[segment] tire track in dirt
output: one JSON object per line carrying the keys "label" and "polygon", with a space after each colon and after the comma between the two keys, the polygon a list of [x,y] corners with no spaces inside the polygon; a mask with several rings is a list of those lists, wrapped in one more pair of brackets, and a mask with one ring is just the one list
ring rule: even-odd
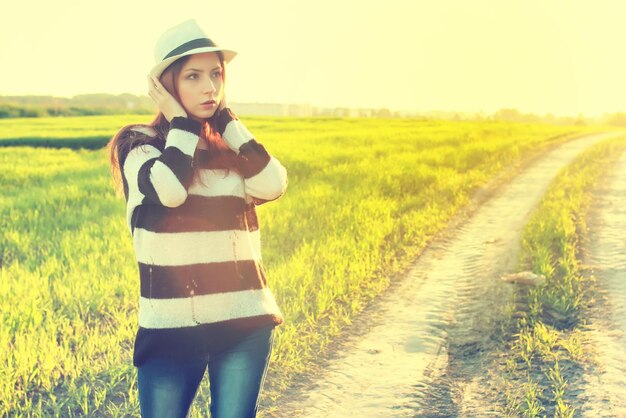
{"label": "tire track in dirt", "polygon": [[591,309],[585,332],[586,339],[591,345],[588,349],[596,354],[594,361],[586,375],[584,390],[580,396],[582,416],[626,417],[626,362],[624,354],[626,350],[626,152],[623,152],[617,161],[612,172],[594,191],[593,203],[589,211],[587,225],[589,231],[583,259],[590,274],[595,277],[597,290],[596,302]]}
{"label": "tire track in dirt", "polygon": [[309,376],[302,376],[289,393],[279,399],[274,417],[405,417],[422,416],[497,415],[496,396],[481,384],[488,355],[495,344],[493,336],[506,301],[510,296],[511,288],[498,279],[502,274],[512,272],[517,266],[521,233],[529,215],[541,199],[552,180],[562,168],[569,164],[584,150],[613,134],[595,134],[570,141],[548,152],[508,183],[500,188],[459,227],[444,234],[428,246],[403,278],[394,282],[386,292],[371,303],[344,333],[329,356],[320,359]]}

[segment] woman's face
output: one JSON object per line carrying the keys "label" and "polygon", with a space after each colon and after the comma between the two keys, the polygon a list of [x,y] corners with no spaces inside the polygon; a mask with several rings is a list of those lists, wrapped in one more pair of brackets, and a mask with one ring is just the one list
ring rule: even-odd
{"label": "woman's face", "polygon": [[[199,121],[203,121],[213,116],[224,94],[224,86],[222,74],[222,69],[218,55],[214,52],[206,52],[208,53],[195,54],[184,64],[178,77],[178,92],[183,106],[190,117]],[[211,100],[215,101],[209,105],[203,103]]]}

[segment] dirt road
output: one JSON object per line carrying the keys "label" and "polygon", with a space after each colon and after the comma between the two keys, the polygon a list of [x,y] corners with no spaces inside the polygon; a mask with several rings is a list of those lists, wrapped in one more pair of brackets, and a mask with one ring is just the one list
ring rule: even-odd
{"label": "dirt road", "polygon": [[488,393],[479,382],[485,371],[486,354],[491,351],[493,329],[511,289],[499,280],[500,275],[516,271],[521,231],[529,216],[560,169],[571,163],[583,151],[611,134],[599,134],[576,139],[548,152],[508,183],[501,187],[460,226],[433,242],[416,261],[406,276],[396,282],[358,317],[326,357],[312,365],[310,374],[298,378],[291,391],[278,400],[276,417],[398,417],[431,416],[496,415],[492,394]]}
{"label": "dirt road", "polygon": [[580,408],[584,416],[593,417],[626,417],[626,362],[624,353],[626,352],[626,151],[618,159],[610,176],[597,188],[588,218],[589,237],[586,247],[584,260],[595,279],[598,290],[597,301],[591,309],[589,320],[585,334],[590,344],[588,350],[595,352],[595,360],[587,374]]}

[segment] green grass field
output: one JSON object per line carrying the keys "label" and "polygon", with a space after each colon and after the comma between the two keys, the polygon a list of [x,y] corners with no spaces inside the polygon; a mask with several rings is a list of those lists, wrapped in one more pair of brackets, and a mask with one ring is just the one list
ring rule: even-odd
{"label": "green grass field", "polygon": [[[503,169],[543,149],[591,129],[578,127],[477,122],[450,122],[392,119],[242,118],[250,130],[288,169],[289,187],[283,199],[258,207],[263,243],[263,256],[270,286],[287,320],[278,328],[271,366],[275,379],[267,382],[263,396],[273,400],[288,384],[290,376],[305,369],[307,364],[367,303],[386,288],[396,273],[401,272],[478,188]],[[0,120],[0,186],[0,223],[0,345],[0,415],[23,416],[139,416],[135,372],[131,360],[139,293],[138,273],[129,232],[124,221],[125,201],[114,196],[105,149],[71,149],[63,146],[94,148],[93,143],[109,137],[123,124],[151,120],[143,116]],[[208,386],[203,384],[192,416],[208,416]],[[16,142],[54,147],[4,146]]]}

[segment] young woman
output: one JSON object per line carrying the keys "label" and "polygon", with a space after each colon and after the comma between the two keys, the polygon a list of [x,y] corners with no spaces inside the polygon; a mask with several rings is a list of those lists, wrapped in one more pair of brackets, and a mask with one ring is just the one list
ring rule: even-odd
{"label": "young woman", "polygon": [[155,50],[156,64],[148,76],[148,93],[160,110],[150,125],[129,125],[122,128],[109,143],[113,175],[127,202],[126,221],[132,238],[139,269],[140,287],[138,328],[134,344],[133,363],[137,368],[140,409],[143,417],[186,417],[207,366],[209,374],[212,418],[254,417],[273,345],[274,327],[282,323],[284,318],[268,286],[261,258],[259,226],[254,206],[279,198],[287,188],[287,170],[253,136],[228,106],[225,97],[225,65],[238,53],[216,46],[192,18],[168,30],[158,39]]}

